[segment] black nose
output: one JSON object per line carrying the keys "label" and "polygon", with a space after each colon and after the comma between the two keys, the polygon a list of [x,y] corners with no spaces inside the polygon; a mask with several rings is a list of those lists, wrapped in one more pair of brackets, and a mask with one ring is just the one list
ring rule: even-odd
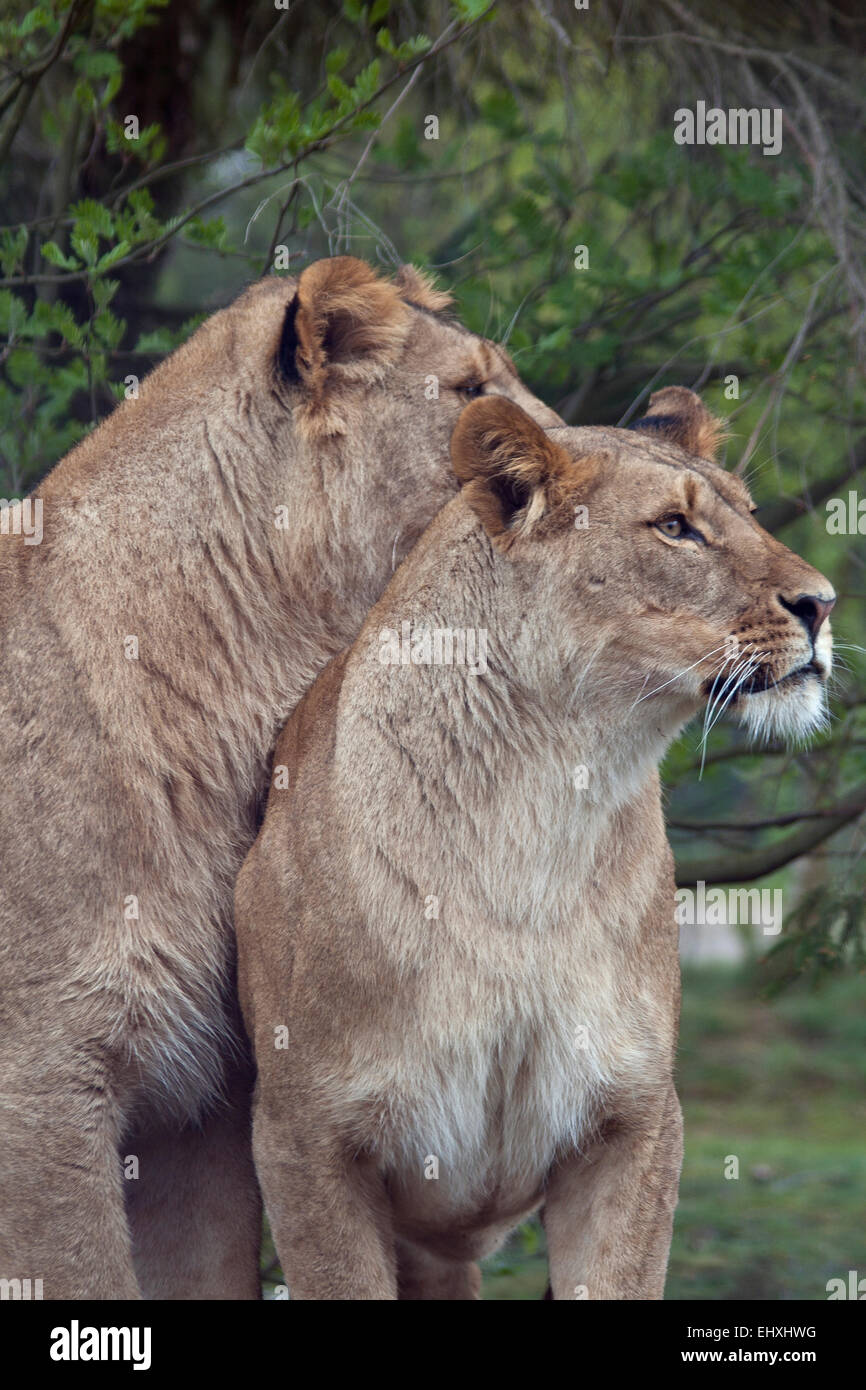
{"label": "black nose", "polygon": [[835,596],[827,598],[816,595],[801,594],[793,601],[788,600],[782,595],[778,595],[782,606],[800,620],[812,640],[815,640],[822,624],[834,607],[836,600]]}

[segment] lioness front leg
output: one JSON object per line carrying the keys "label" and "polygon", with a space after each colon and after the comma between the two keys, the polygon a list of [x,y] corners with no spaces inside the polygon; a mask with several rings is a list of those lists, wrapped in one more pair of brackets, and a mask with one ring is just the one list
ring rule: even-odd
{"label": "lioness front leg", "polygon": [[111,1100],[107,1075],[98,1055],[62,1048],[40,1051],[41,1037],[18,1039],[17,1060],[8,1044],[3,1050],[4,1066],[0,1080],[0,1279],[41,1279],[44,1300],[127,1300],[141,1297],[134,1271],[124,1203],[123,1182],[117,1148],[120,1120]]}
{"label": "lioness front leg", "polygon": [[574,1155],[555,1168],[549,1181],[543,1213],[548,1244],[551,1286],[553,1299],[662,1299],[682,1160],[682,1123],[679,1103],[672,1087],[660,1100],[656,1111],[639,1120],[622,1120],[584,1156]]}
{"label": "lioness front leg", "polygon": [[143,1295],[146,1299],[193,1300],[260,1299],[261,1199],[253,1165],[250,1105],[251,1079],[245,1072],[230,1081],[228,1099],[199,1125],[144,1123],[125,1139],[121,1152],[139,1157],[138,1179],[125,1183],[134,1265]]}
{"label": "lioness front leg", "polygon": [[480,1300],[482,1279],[480,1267],[476,1261],[444,1259],[408,1241],[397,1241],[399,1300],[443,1301]]}
{"label": "lioness front leg", "polygon": [[[256,1167],[275,1244],[292,1300],[397,1300],[396,1258],[390,1209],[384,1182],[368,1160],[352,1157],[347,1147],[318,1137],[311,1142],[308,1135],[322,1129],[322,1116],[293,1114],[289,1122],[279,1121],[259,1104],[254,1115],[253,1143]],[[292,1132],[304,1134],[304,1143],[295,1145],[289,1136]]]}

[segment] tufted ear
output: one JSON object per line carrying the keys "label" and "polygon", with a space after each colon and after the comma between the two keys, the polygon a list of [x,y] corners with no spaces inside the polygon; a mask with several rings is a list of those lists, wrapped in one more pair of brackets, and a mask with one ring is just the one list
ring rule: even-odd
{"label": "tufted ear", "polygon": [[447,309],[453,302],[450,293],[437,289],[432,274],[421,270],[410,264],[404,264],[397,270],[394,282],[407,302],[434,313]]}
{"label": "tufted ear", "polygon": [[368,264],[353,257],[344,256],[317,261],[302,272],[295,293],[286,309],[278,352],[278,367],[283,379],[302,388],[307,396],[301,407],[302,420],[319,434],[338,433],[343,428],[333,390],[342,381],[375,381],[398,354],[409,328],[409,311],[396,285],[381,278]]}
{"label": "tufted ear", "polygon": [[566,481],[573,487],[581,469],[521,407],[503,397],[489,396],[470,403],[460,416],[451,439],[452,464],[458,480],[465,485],[464,495],[490,535],[503,546],[519,534],[526,534],[540,517],[562,498]]}
{"label": "tufted ear", "polygon": [[717,452],[725,436],[725,424],[712,415],[697,394],[682,386],[669,386],[652,394],[646,415],[630,426],[636,431],[658,433],[692,455],[715,462]]}

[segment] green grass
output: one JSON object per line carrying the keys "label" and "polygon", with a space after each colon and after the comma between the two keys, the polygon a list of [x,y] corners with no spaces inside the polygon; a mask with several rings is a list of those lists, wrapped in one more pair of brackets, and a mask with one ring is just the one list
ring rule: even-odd
{"label": "green grass", "polygon": [[[677,1085],[685,1115],[686,1149],[666,1294],[668,1300],[826,1300],[826,1281],[854,1269],[866,1277],[866,1014],[862,976],[833,980],[818,993],[792,991],[769,1003],[760,998],[750,972],[726,966],[703,966],[685,971]],[[504,1250],[485,1263],[483,1295],[487,1301],[540,1299],[548,1282],[544,1238],[537,1221],[516,1232]],[[739,1178],[724,1178],[727,1156],[739,1159]],[[268,1240],[266,1261],[274,1257]]]}
{"label": "green grass", "polygon": [[[866,1015],[863,977],[835,980],[816,995],[793,991],[770,1003],[761,1000],[747,973],[728,967],[692,967],[684,976],[678,1087],[685,1115],[686,1149],[666,1295],[667,1299],[744,1300],[826,1299],[826,1281],[855,1269],[866,1277]],[[542,1240],[524,1230],[485,1269],[484,1298],[494,1300],[540,1298],[547,1282]],[[726,1156],[739,1158],[739,1178],[724,1178]]]}

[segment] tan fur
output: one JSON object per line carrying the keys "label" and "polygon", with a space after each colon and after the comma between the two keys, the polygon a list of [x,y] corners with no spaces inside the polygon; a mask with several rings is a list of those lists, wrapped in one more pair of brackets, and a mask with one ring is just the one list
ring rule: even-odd
{"label": "tan fur", "polygon": [[450,307],[452,303],[452,295],[436,287],[431,275],[409,264],[400,267],[395,277],[395,282],[404,298],[416,306],[431,312],[440,312]]}
{"label": "tan fur", "polygon": [[[433,522],[369,616],[354,646],[331,663],[288,721],[275,756],[288,770],[288,787],[272,787],[263,827],[238,879],[236,898],[240,998],[259,1066],[253,1145],[268,1212],[293,1299],[476,1298],[480,1287],[476,1262],[540,1206],[547,1232],[553,1298],[661,1298],[681,1159],[681,1118],[672,1078],[679,1006],[673,867],[664,831],[657,766],[670,740],[701,705],[724,660],[718,648],[734,631],[755,636],[767,654],[760,671],[778,680],[803,667],[810,647],[803,621],[779,600],[833,599],[827,581],[756,526],[743,483],[677,444],[710,436],[705,409],[693,398],[660,437],[650,423],[637,430],[540,428],[506,401],[479,401],[462,414],[452,442],[455,470],[467,485]],[[487,669],[391,661],[390,634],[408,628],[489,631]],[[788,680],[790,699],[808,705],[829,667],[829,638],[818,624],[824,675],[804,671]],[[670,539],[657,524],[681,511],[706,539]],[[736,700],[789,698],[758,689]],[[574,525],[579,506],[588,506],[589,526]]]}
{"label": "tan fur", "polygon": [[[260,1209],[249,1142],[249,1074],[233,986],[231,885],[256,831],[272,745],[290,710],[331,656],[353,639],[393,569],[455,488],[447,440],[471,387],[510,395],[550,424],[559,419],[531,396],[500,349],[436,315],[439,297],[411,270],[393,285],[353,258],[314,263],[298,280],[264,280],[210,319],[36,489],[45,509],[42,545],[0,537],[0,725],[6,766],[0,799],[0,1277],[42,1277],[45,1297],[257,1297]],[[139,1177],[123,1177],[120,1158],[138,1158]],[[427,399],[430,376],[439,378],[439,399]],[[128,637],[138,640],[138,659],[126,659]]]}
{"label": "tan fur", "polygon": [[698,396],[686,388],[674,386],[661,389],[651,395],[648,409],[641,423],[644,429],[653,428],[692,455],[712,461],[716,458],[719,449],[727,434],[723,423],[711,415]]}

